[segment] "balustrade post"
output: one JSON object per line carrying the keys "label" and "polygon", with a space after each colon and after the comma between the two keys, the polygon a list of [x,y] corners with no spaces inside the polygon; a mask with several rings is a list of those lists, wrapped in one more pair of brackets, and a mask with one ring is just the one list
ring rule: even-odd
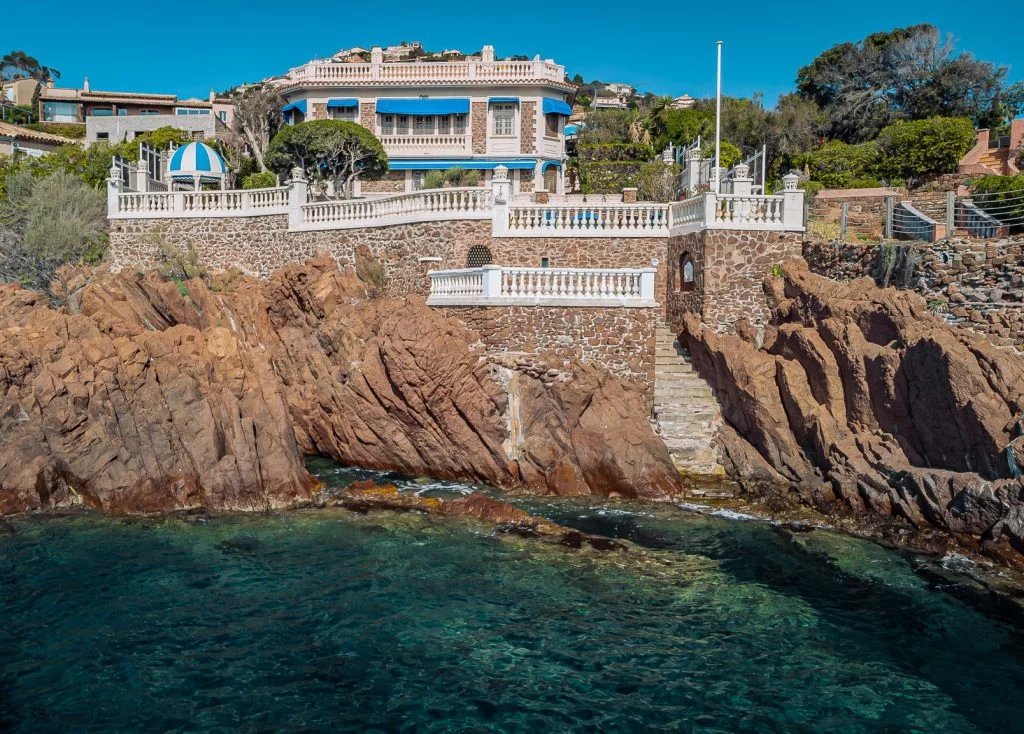
{"label": "balustrade post", "polygon": [[494,170],[492,181],[493,206],[492,223],[492,236],[500,236],[507,235],[509,228],[509,200],[511,196],[511,182],[508,175],[508,169],[504,166],[499,165]]}
{"label": "balustrade post", "polygon": [[713,228],[717,220],[718,196],[713,192],[708,192],[704,194],[702,222],[704,228]]}
{"label": "balustrade post", "polygon": [[657,270],[653,267],[641,269],[640,284],[640,299],[646,301],[655,301],[655,281]]}
{"label": "balustrade post", "polygon": [[297,167],[292,170],[291,182],[289,182],[288,197],[288,217],[289,229],[297,229],[303,222],[303,216],[302,205],[306,203],[308,195],[307,182],[302,169]]}
{"label": "balustrade post", "polygon": [[805,192],[797,187],[799,180],[799,175],[792,171],[783,178],[784,189],[783,194],[782,222],[784,230],[799,231],[804,231],[804,198]]}
{"label": "balustrade post", "polygon": [[700,149],[697,147],[690,151],[687,156],[686,179],[685,184],[689,195],[694,195],[700,184],[700,172],[702,160]]}
{"label": "balustrade post", "polygon": [[493,298],[499,298],[501,295],[501,282],[502,270],[501,266],[493,265],[484,265],[482,268],[482,295],[484,299]]}
{"label": "balustrade post", "polygon": [[116,165],[112,165],[108,173],[107,188],[107,208],[108,218],[113,218],[117,216],[119,207],[119,197],[123,189],[120,170]]}
{"label": "balustrade post", "polygon": [[140,158],[135,167],[135,181],[134,189],[139,192],[144,193],[149,190],[149,177],[148,164],[145,158]]}

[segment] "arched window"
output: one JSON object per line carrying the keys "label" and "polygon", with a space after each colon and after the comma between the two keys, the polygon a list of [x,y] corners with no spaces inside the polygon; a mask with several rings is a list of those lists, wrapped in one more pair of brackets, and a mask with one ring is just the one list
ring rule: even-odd
{"label": "arched window", "polygon": [[691,256],[687,253],[682,253],[679,258],[679,291],[692,291],[695,287],[695,267]]}
{"label": "arched window", "polygon": [[476,268],[484,265],[488,265],[492,263],[492,254],[488,247],[481,245],[471,246],[468,252],[466,266],[469,268]]}

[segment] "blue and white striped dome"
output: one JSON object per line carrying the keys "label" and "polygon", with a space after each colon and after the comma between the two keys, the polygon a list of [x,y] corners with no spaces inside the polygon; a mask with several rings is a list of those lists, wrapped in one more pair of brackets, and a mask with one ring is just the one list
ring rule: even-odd
{"label": "blue and white striped dome", "polygon": [[209,146],[199,142],[192,142],[178,148],[174,153],[170,161],[168,169],[171,176],[193,178],[197,176],[205,177],[209,176],[220,177],[227,173],[227,166],[219,154]]}

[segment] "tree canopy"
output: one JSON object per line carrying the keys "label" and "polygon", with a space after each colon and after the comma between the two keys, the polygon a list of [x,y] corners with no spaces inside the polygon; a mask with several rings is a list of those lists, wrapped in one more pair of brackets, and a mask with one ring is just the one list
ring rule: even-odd
{"label": "tree canopy", "polygon": [[14,50],[0,57],[0,79],[9,80],[27,78],[35,79],[40,82],[44,82],[61,77],[59,70],[41,64],[37,59],[29,55],[24,50]]}
{"label": "tree canopy", "polygon": [[288,173],[294,167],[300,167],[310,181],[332,183],[336,196],[346,198],[351,195],[351,183],[360,176],[384,173],[388,170],[388,160],[383,147],[374,134],[354,122],[335,120],[314,120],[286,126],[273,137],[267,152],[267,165],[281,173]]}

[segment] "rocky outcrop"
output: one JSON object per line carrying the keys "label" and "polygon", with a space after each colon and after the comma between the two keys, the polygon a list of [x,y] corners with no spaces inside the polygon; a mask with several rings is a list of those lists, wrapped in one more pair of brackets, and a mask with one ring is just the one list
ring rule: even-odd
{"label": "rocky outcrop", "polygon": [[418,299],[367,299],[364,284],[326,259],[283,269],[267,283],[225,275],[208,284],[196,279],[177,286],[154,275],[103,276],[76,295],[73,315],[51,309],[40,296],[13,286],[0,286],[0,514],[80,504],[115,511],[160,511],[192,507],[247,510],[287,506],[307,498],[316,481],[304,469],[303,454],[322,454],[348,464],[557,493],[665,497],[677,491],[678,477],[647,421],[638,389],[586,364],[569,371],[550,369],[542,359],[498,364],[484,358],[477,336],[459,321],[441,316]]}
{"label": "rocky outcrop", "polygon": [[794,488],[802,501],[821,510],[903,518],[918,527],[939,527],[978,542],[992,552],[1024,553],[1024,484],[1017,478],[1024,448],[1021,420],[1024,415],[1024,358],[968,332],[953,330],[931,314],[922,298],[913,293],[879,288],[866,278],[843,285],[809,273],[802,262],[787,262],[784,276],[765,282],[774,308],[772,322],[763,335],[719,335],[690,318],[681,337],[701,374],[714,385],[727,425],[719,440],[733,473],[754,493],[779,485]]}

